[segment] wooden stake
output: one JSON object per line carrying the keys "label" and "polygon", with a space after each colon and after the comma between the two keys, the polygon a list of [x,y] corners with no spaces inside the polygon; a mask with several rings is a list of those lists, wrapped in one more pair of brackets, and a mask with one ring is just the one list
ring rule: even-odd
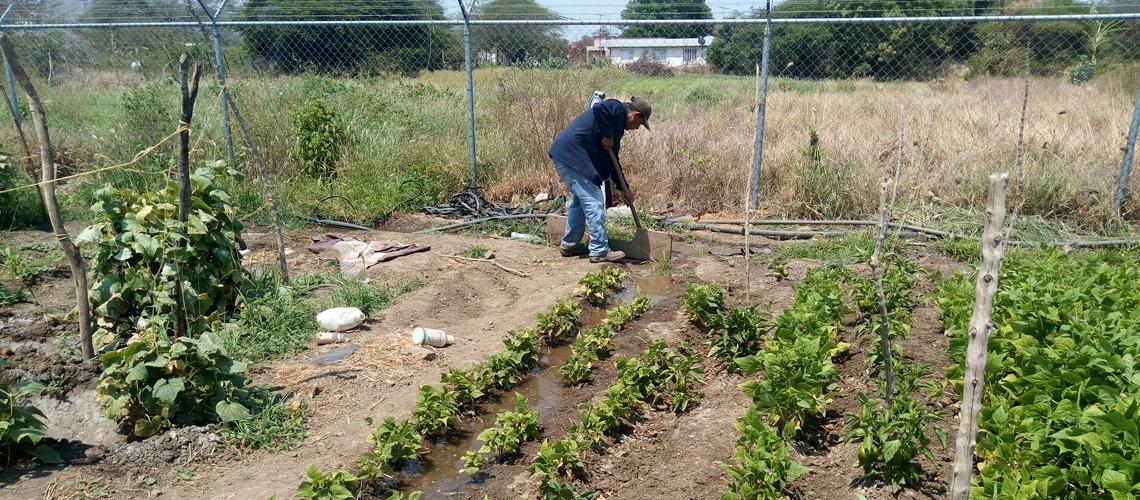
{"label": "wooden stake", "polygon": [[893,400],[894,392],[893,366],[889,335],[889,315],[886,303],[881,262],[881,256],[885,238],[889,228],[888,190],[891,183],[890,178],[885,175],[881,179],[880,200],[880,224],[876,232],[876,245],[870,262],[870,266],[875,284],[877,297],[879,302],[881,318],[880,329],[880,346],[885,364],[886,398],[888,409]]}
{"label": "wooden stake", "polygon": [[1006,247],[1004,226],[1006,213],[1006,198],[1009,181],[1009,172],[991,175],[986,214],[986,222],[983,234],[981,260],[975,287],[975,303],[968,330],[969,340],[966,356],[966,368],[961,406],[959,431],[957,435],[951,485],[951,499],[964,500],[969,498],[970,487],[976,438],[979,425],[978,418],[981,408],[988,343],[992,328],[992,307],[997,290],[1000,266]]}
{"label": "wooden stake", "polygon": [[[200,73],[200,64],[194,64],[192,77],[189,73],[189,57],[185,53],[180,56],[180,77],[182,104],[179,128],[180,136],[178,163],[179,191],[179,200],[178,219],[183,227],[183,246],[189,247],[189,236],[186,232],[185,225],[188,219],[189,209],[191,202],[191,186],[189,165],[190,135],[189,127],[192,121],[195,103],[199,89]],[[186,334],[188,325],[183,300],[183,291],[182,278],[184,270],[180,264],[178,278],[175,283],[175,299],[174,310],[176,322],[175,327],[175,338],[179,338]]]}
{"label": "wooden stake", "polygon": [[490,263],[507,272],[514,275],[525,278],[529,278],[529,274],[524,272],[513,269],[502,265],[493,259],[479,258],[471,258],[454,255],[448,255],[446,256],[456,261],[471,262]]}
{"label": "wooden stake", "polygon": [[283,225],[277,203],[268,176],[268,172],[261,154],[256,145],[245,121],[240,112],[238,107],[227,90],[222,88],[223,96],[238,123],[244,137],[253,155],[273,217],[278,249],[278,258],[281,271],[281,278],[283,283],[288,283],[289,279],[288,268],[285,253],[286,244],[283,234]]}
{"label": "wooden stake", "polygon": [[[25,174],[33,183],[37,177],[34,159],[28,144],[27,138],[19,118],[19,110],[13,107],[11,100],[4,98],[5,103],[10,111],[14,128],[24,156]],[[1,82],[0,85],[0,94],[7,95],[6,90]]]}
{"label": "wooden stake", "polygon": [[94,350],[92,342],[86,267],[78,249],[71,240],[60,212],[55,192],[55,179],[56,173],[50,136],[47,126],[46,113],[36,90],[30,79],[20,64],[10,39],[4,34],[0,33],[0,47],[9,61],[15,79],[27,94],[33,122],[40,146],[42,184],[40,188],[46,210],[55,235],[68,262],[74,283],[78,312],[78,319],[82,354],[85,359],[94,358]]}

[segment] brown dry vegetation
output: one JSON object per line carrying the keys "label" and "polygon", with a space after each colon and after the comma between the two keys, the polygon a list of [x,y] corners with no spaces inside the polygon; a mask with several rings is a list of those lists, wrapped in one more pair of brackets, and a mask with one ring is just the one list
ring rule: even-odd
{"label": "brown dry vegetation", "polygon": [[[936,213],[950,207],[976,210],[982,205],[987,174],[1014,164],[1023,84],[1022,79],[964,79],[950,74],[934,82],[816,81],[773,79],[769,98],[763,184],[763,207],[767,214],[814,217],[863,217],[877,207],[877,178],[895,165],[900,110],[905,109],[908,142],[902,187],[915,197],[913,214]],[[703,213],[739,210],[753,151],[756,81],[749,77],[691,74],[668,77],[636,76],[618,69],[530,70],[495,68],[475,72],[479,182],[495,200],[520,200],[544,191],[561,190],[545,152],[557,131],[584,108],[593,90],[604,89],[613,97],[645,96],[654,103],[653,131],[632,131],[623,145],[623,163],[642,202],[657,210]],[[289,152],[295,139],[290,132],[290,111],[314,82],[312,77],[238,77],[230,86],[248,119],[283,196],[287,213],[307,213],[315,199],[340,194],[354,203],[326,208],[325,215],[366,222],[402,203],[401,181],[426,176],[434,180],[429,196],[445,195],[464,186],[468,170],[463,72],[441,71],[410,79],[323,79],[316,87],[328,89],[327,104],[343,116],[349,137],[332,181],[304,179]],[[1059,78],[1031,78],[1028,110],[1023,213],[1057,219],[1085,229],[1118,229],[1111,205],[1137,82],[1135,76],[1121,67],[1079,87]],[[83,79],[69,79],[45,87],[57,141],[79,171],[125,161],[143,146],[135,138],[166,129],[152,124],[142,129],[122,109],[125,87],[103,77],[98,85]],[[220,115],[209,97],[195,116],[195,156],[223,159]],[[252,213],[264,205],[255,184],[238,187],[238,210]],[[253,174],[242,139],[237,138],[239,159]],[[0,137],[13,138],[7,122],[0,124]],[[175,106],[176,89],[169,89],[170,99],[158,104]],[[1135,217],[1135,202],[1129,201],[1125,218]],[[95,181],[123,183],[121,178],[103,177]],[[818,134],[817,148],[811,148],[812,129]]]}

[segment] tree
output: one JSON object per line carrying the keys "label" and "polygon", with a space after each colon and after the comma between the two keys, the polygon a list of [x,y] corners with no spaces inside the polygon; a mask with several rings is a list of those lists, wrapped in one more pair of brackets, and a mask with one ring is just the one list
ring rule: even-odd
{"label": "tree", "polygon": [[[548,25],[477,25],[472,27],[473,47],[481,54],[494,54],[497,62],[505,64],[516,64],[528,61],[539,61],[556,57],[565,57],[568,49],[568,42],[561,36],[559,27]],[[534,19],[557,19],[557,14],[531,0],[493,0],[476,8],[472,13],[473,19],[517,20]]]}
{"label": "tree", "polygon": [[[424,69],[434,70],[452,66],[461,56],[455,33],[445,27],[426,25],[323,26],[245,26],[241,28],[247,48],[252,55],[272,64],[282,71],[292,73],[311,69],[324,72],[343,71],[349,72],[370,71],[412,74]],[[361,0],[350,2],[316,2],[309,0],[249,0],[243,5],[240,17],[244,20],[265,20],[285,18],[306,19],[371,19],[404,20],[444,19],[443,8],[435,0]]]}
{"label": "tree", "polygon": [[[635,20],[674,19],[713,19],[712,11],[704,0],[630,0],[627,4],[621,15],[623,19]],[[712,25],[688,25],[646,24],[629,26],[623,30],[622,36],[629,38],[653,37],[676,38],[692,38],[710,35],[713,31]]]}

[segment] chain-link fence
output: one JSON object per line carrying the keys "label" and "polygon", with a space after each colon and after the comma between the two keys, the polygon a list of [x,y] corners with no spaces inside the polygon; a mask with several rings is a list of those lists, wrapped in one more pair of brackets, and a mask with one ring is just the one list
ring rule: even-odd
{"label": "chain-link fence", "polygon": [[[31,3],[10,12],[2,24],[23,62],[45,83],[66,166],[78,171],[121,160],[166,135],[177,124],[171,82],[183,53],[224,77],[207,88],[216,96],[225,87],[244,108],[278,183],[296,203],[325,192],[352,199],[355,218],[363,220],[473,183],[502,198],[559,189],[545,154],[555,133],[583,109],[596,88],[623,99],[636,94],[654,102],[653,131],[630,133],[623,154],[645,202],[664,208],[705,212],[738,209],[753,157],[758,102],[767,102],[761,199],[776,213],[830,217],[865,215],[874,210],[878,176],[896,162],[901,122],[906,141],[904,175],[918,205],[981,206],[985,175],[1015,162],[1024,88],[1029,87],[1025,137],[1025,213],[1099,224],[1115,217],[1114,196],[1126,154],[1131,154],[1140,39],[1140,14],[1103,13],[995,16],[993,11],[902,12],[926,17],[858,17],[868,13],[822,6],[771,20],[769,94],[758,98],[758,75],[765,45],[765,13],[753,10],[725,19],[554,20],[544,11],[496,11],[496,1],[469,11],[470,23],[430,2],[351,2],[321,10],[320,2],[248,0],[240,6],[194,3],[143,12],[147,21],[94,15],[62,22]],[[228,113],[200,104],[196,146],[206,157],[227,158]],[[314,156],[298,145],[331,123],[324,151]],[[413,177],[421,191],[410,196],[396,188]],[[307,185],[297,178],[335,176],[336,181]],[[239,137],[234,161],[241,165],[249,156]],[[467,120],[467,82],[472,84],[472,123]],[[5,140],[13,136],[10,124],[2,130]],[[472,71],[464,72],[469,48]]]}

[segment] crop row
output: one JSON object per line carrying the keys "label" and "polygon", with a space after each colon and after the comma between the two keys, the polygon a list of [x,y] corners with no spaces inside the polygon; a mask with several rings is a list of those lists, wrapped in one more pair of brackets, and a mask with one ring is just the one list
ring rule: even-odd
{"label": "crop row", "polygon": [[[570,298],[556,302],[536,317],[536,328],[516,327],[503,340],[505,350],[464,369],[452,369],[441,375],[441,386],[424,385],[420,387],[419,397],[410,419],[399,421],[394,416],[386,416],[367,438],[373,449],[356,461],[357,475],[342,471],[327,475],[313,468],[297,490],[300,498],[338,497],[345,492],[350,494],[363,488],[388,485],[406,461],[420,459],[425,453],[423,439],[444,436],[457,429],[461,415],[473,415],[481,404],[493,395],[496,390],[506,390],[519,384],[539,365],[543,344],[550,346],[559,345],[578,333],[581,307]],[[517,450],[525,440],[537,438],[537,413],[529,410],[525,398],[517,396],[515,412],[500,412],[496,420],[499,425],[484,431],[479,438],[485,442],[485,454],[505,455]],[[584,283],[605,282],[607,290],[615,290],[626,275],[603,269],[583,278]],[[478,453],[465,458],[466,465],[473,473],[485,464],[485,457]],[[375,423],[369,418],[367,424],[372,427]],[[527,424],[533,419],[533,427]]]}
{"label": "crop row", "polygon": [[[922,379],[928,368],[926,364],[915,364],[904,357],[894,340],[909,333],[915,305],[911,292],[917,281],[918,266],[901,255],[888,255],[883,274],[883,287],[888,320],[888,335],[891,347],[895,391],[891,399],[880,404],[885,393],[884,366],[881,345],[877,331],[881,326],[881,311],[874,281],[849,273],[846,278],[862,318],[855,332],[866,340],[868,347],[865,360],[873,379],[879,386],[879,394],[859,393],[860,410],[847,415],[844,422],[844,441],[859,443],[858,462],[869,477],[880,479],[897,488],[905,484],[915,484],[920,478],[920,467],[913,461],[921,455],[935,461],[930,445],[931,441],[927,431],[942,415],[916,398],[918,389],[933,390],[936,386]],[[941,428],[934,428],[934,434],[942,445],[946,447],[946,437]]]}
{"label": "crop row", "polygon": [[[786,485],[807,470],[792,461],[783,440],[795,437],[809,415],[821,414],[835,392],[837,372],[831,358],[847,349],[848,345],[837,342],[836,334],[842,318],[848,311],[839,282],[843,270],[811,269],[795,290],[795,303],[780,313],[775,323],[772,335],[762,350],[751,345],[738,351],[743,354],[731,360],[746,376],[764,371],[764,380],[743,383],[741,389],[752,398],[753,404],[735,424],[740,435],[732,459],[736,462],[726,467],[732,479],[723,498],[778,498]],[[695,325],[712,334],[723,340],[725,320],[723,293],[716,285],[691,285],[685,297],[686,311]]]}
{"label": "crop row", "polygon": [[559,372],[568,382],[579,383],[588,380],[593,368],[593,364],[611,350],[611,339],[635,318],[647,311],[650,305],[650,301],[639,289],[630,303],[616,306],[607,311],[606,317],[602,323],[579,334],[571,345],[571,355],[559,368]]}
{"label": "crop row", "polygon": [[[1140,495],[1140,374],[1136,361],[1140,355],[1140,264],[1134,251],[1067,255],[1060,251],[1013,251],[1006,255],[999,278],[1000,289],[994,301],[992,324],[976,453],[978,461],[972,496],[1003,498],[1135,498]],[[974,276],[958,275],[943,282],[938,293],[938,303],[950,340],[953,363],[949,377],[961,385],[969,321],[974,300]]]}
{"label": "crop row", "polygon": [[555,441],[544,441],[530,468],[532,474],[538,481],[537,497],[545,499],[564,499],[591,498],[591,492],[575,493],[569,479],[584,472],[583,452],[590,449],[599,450],[607,435],[611,435],[630,423],[644,405],[667,407],[678,413],[686,411],[704,396],[695,388],[704,382],[700,377],[699,356],[691,353],[683,354],[668,348],[662,339],[655,339],[639,357],[618,358],[615,363],[619,374],[617,380],[608,387],[603,397],[597,403],[585,402],[578,407],[579,421],[570,427],[567,436]]}

